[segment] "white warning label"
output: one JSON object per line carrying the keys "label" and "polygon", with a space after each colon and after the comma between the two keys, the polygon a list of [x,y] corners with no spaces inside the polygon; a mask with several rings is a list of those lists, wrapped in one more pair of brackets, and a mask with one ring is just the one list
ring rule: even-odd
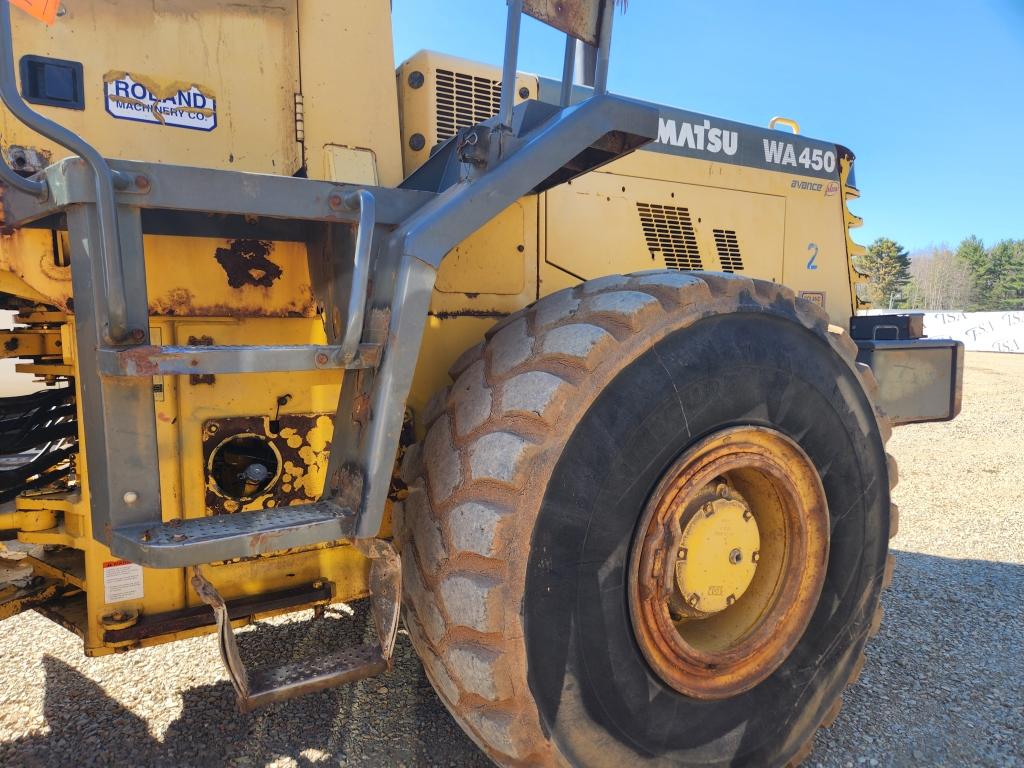
{"label": "white warning label", "polygon": [[215,97],[207,89],[195,84],[177,83],[162,88],[146,78],[123,72],[111,72],[104,77],[106,111],[115,118],[173,127],[204,131],[213,131],[217,124],[217,106]]}
{"label": "white warning label", "polygon": [[127,561],[118,560],[103,562],[104,602],[110,604],[129,600],[140,599],[144,598],[143,579],[143,570],[141,566]]}

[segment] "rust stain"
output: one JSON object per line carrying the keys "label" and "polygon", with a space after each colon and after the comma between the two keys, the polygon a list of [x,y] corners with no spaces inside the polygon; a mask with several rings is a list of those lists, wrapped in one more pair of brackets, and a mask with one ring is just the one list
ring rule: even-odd
{"label": "rust stain", "polygon": [[355,466],[347,465],[336,470],[331,479],[331,491],[337,503],[354,511],[358,511],[362,504],[364,480],[361,470]]}
{"label": "rust stain", "polygon": [[152,357],[160,353],[160,347],[148,345],[125,348],[120,354],[122,368],[131,375],[138,376],[152,376],[159,375],[159,367]]}
{"label": "rust stain", "polygon": [[461,309],[461,310],[430,312],[429,315],[442,320],[453,319],[462,317],[485,318],[490,318],[494,319],[507,317],[510,313],[498,310],[476,309]]}
{"label": "rust stain", "polygon": [[[201,385],[212,385],[216,383],[216,378],[214,374],[191,374],[189,378],[190,385],[194,386]],[[189,336],[188,341],[188,346],[214,346],[214,340],[208,334],[200,337],[193,336]]]}
{"label": "rust stain", "polygon": [[268,310],[265,305],[255,304],[205,304],[197,301],[193,293],[188,288],[176,288],[168,290],[163,296],[150,299],[150,314],[160,316],[219,317],[314,317],[315,311],[311,289],[307,286],[302,289],[301,302],[293,302],[286,306]]}
{"label": "rust stain", "polygon": [[249,285],[269,288],[283,273],[282,268],[268,258],[273,249],[272,241],[245,239],[238,239],[230,242],[228,248],[217,248],[215,255],[216,259],[228,275],[228,283],[233,289]]}
{"label": "rust stain", "polygon": [[525,0],[524,10],[527,14],[536,18],[591,45],[598,45],[597,37],[601,4],[592,0]]}

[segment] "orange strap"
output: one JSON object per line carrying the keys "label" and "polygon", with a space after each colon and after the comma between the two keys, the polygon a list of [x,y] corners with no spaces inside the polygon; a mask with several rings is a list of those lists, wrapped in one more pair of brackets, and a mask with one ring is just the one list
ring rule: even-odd
{"label": "orange strap", "polygon": [[59,4],[59,0],[9,0],[11,4],[22,9],[24,11],[50,25],[54,23]]}

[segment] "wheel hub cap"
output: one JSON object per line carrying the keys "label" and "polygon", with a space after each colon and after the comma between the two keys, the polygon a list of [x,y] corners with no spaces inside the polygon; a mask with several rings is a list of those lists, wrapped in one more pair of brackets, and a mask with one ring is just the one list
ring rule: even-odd
{"label": "wheel hub cap", "polygon": [[[698,505],[683,529],[675,569],[676,586],[680,599],[686,604],[682,615],[708,615],[720,612],[730,606],[744,594],[754,577],[759,556],[760,538],[757,522],[746,503],[738,498],[718,498]],[[722,493],[731,496],[736,495],[734,491],[723,485]]]}

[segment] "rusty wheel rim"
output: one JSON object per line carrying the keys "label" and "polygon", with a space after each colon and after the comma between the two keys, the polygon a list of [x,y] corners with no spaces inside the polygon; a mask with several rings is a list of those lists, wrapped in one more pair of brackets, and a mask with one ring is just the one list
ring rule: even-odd
{"label": "rusty wheel rim", "polygon": [[818,473],[807,454],[793,441],[776,430],[760,427],[735,427],[717,432],[692,447],[668,469],[647,504],[632,549],[628,590],[633,632],[648,663],[664,682],[684,695],[705,699],[724,699],[751,689],[774,672],[788,656],[804,633],[819,599],[828,561],[829,525],[827,503]]}

